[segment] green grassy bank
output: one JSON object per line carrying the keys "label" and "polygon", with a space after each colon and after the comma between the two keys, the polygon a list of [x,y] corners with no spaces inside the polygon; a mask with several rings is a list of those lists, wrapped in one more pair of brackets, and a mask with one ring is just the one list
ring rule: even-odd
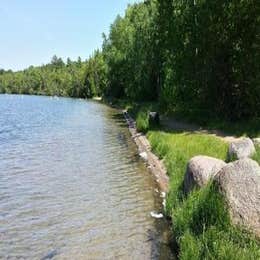
{"label": "green grassy bank", "polygon": [[[133,105],[128,103],[123,104],[129,109],[131,114],[135,117],[138,130],[146,132],[154,152],[162,159],[163,159],[170,177],[170,190],[167,196],[166,213],[172,220],[172,230],[175,238],[179,256],[180,259],[235,259],[260,259],[260,242],[250,234],[233,226],[230,221],[228,212],[224,201],[222,197],[217,191],[214,183],[210,183],[204,188],[200,190],[196,190],[187,196],[183,192],[182,186],[187,163],[192,156],[201,155],[207,155],[227,161],[228,144],[221,139],[215,136],[201,133],[187,132],[168,131],[159,127],[155,128],[149,125],[149,121],[147,115],[147,111],[156,109],[154,104]],[[258,149],[254,159],[260,163],[260,149]]]}
{"label": "green grassy bank", "polygon": [[[179,248],[179,253],[180,259],[259,259],[260,255],[260,243],[247,233],[232,226],[229,217],[224,201],[220,194],[216,191],[216,187],[211,183],[206,187],[200,190],[195,191],[186,197],[183,192],[182,186],[187,163],[190,158],[196,155],[206,155],[226,160],[227,152],[227,144],[218,138],[204,134],[186,133],[180,133],[174,132],[168,133],[162,130],[157,130],[153,131],[149,131],[147,135],[154,151],[165,162],[170,178],[170,191],[167,198],[167,205],[166,210],[168,215],[172,217],[172,226],[174,235]],[[259,160],[259,149],[256,156]]]}

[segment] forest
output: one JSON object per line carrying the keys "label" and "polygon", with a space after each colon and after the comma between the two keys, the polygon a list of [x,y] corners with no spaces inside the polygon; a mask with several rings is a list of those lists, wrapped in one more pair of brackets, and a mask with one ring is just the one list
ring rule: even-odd
{"label": "forest", "polygon": [[72,61],[68,58],[66,62],[54,55],[49,64],[36,67],[32,66],[22,71],[15,72],[0,70],[0,92],[45,95],[53,95],[86,98],[97,96],[131,100],[138,102],[152,101],[158,103],[161,111],[168,113],[178,113],[220,118],[230,121],[259,118],[260,114],[259,37],[259,20],[260,6],[259,1],[253,0],[222,0],[218,1],[196,0],[148,0],[140,3],[129,5],[123,17],[117,16],[111,27],[108,35],[103,35],[103,44],[101,49],[96,51],[85,61]]}

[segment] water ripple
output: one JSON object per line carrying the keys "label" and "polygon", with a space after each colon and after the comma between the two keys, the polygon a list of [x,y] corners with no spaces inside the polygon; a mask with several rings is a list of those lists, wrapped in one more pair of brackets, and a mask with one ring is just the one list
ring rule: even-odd
{"label": "water ripple", "polygon": [[154,195],[155,184],[143,164],[136,158],[136,150],[129,137],[127,130],[121,124],[114,121],[112,116],[117,112],[100,104],[70,99],[64,99],[54,100],[47,97],[36,97],[0,95],[0,232],[0,259],[152,259],[156,259],[160,254],[160,245],[156,244],[153,239],[149,239],[150,233],[158,233],[158,226],[150,216],[150,211],[160,208],[161,201]]}

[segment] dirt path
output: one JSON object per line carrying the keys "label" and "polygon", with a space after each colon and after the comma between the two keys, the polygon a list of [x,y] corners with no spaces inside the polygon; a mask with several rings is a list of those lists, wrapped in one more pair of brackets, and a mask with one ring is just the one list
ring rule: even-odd
{"label": "dirt path", "polygon": [[161,125],[167,129],[171,131],[171,130],[176,131],[180,131],[196,133],[201,134],[206,134],[218,137],[224,141],[229,143],[238,139],[240,138],[234,136],[228,135],[223,132],[219,130],[210,130],[204,129],[201,127],[197,125],[184,122],[182,122],[173,118],[171,118],[163,116],[162,118],[161,116]]}

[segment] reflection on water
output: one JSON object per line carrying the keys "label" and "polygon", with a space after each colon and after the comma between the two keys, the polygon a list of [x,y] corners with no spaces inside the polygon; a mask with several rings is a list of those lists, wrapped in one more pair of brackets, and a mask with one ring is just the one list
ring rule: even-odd
{"label": "reflection on water", "polygon": [[37,97],[0,95],[0,242],[0,259],[92,259],[170,259],[169,251],[164,238],[164,221],[151,218],[150,212],[154,210],[161,210],[161,201],[155,191],[155,185],[151,177],[137,157],[135,148],[124,125],[118,118],[115,111],[103,105],[92,102],[70,99],[52,99],[48,97]]}

